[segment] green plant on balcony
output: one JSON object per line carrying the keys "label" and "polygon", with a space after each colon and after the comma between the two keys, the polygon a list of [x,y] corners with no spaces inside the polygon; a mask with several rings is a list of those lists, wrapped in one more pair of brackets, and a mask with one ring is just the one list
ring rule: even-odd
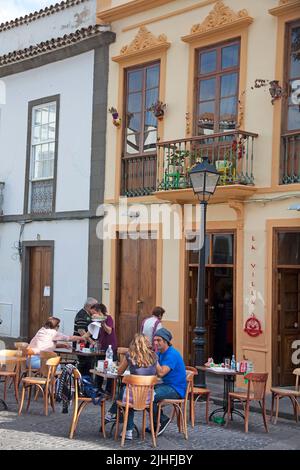
{"label": "green plant on balcony", "polygon": [[190,155],[190,151],[186,150],[181,150],[175,149],[167,155],[166,160],[166,166],[164,174],[163,187],[165,189],[176,189],[183,188],[187,186],[187,177],[189,166]]}

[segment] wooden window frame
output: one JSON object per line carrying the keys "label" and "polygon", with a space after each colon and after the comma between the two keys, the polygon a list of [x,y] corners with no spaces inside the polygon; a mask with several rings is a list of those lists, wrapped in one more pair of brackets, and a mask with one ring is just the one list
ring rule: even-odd
{"label": "wooden window frame", "polygon": [[[288,123],[288,111],[291,106],[298,106],[296,105],[289,105],[289,89],[290,91],[289,82],[291,81],[290,74],[290,64],[291,42],[291,32],[294,27],[300,27],[300,18],[289,22],[285,23],[285,39],[284,52],[285,50],[284,57],[284,82],[288,91],[288,96],[284,97],[282,109],[282,133],[287,134],[295,134],[296,132],[300,132],[300,128],[289,130],[287,129]],[[294,78],[293,80],[300,80],[300,75],[298,78]]]}
{"label": "wooden window frame", "polygon": [[[195,50],[195,61],[194,94],[193,131],[194,135],[205,135],[204,128],[202,134],[199,134],[197,122],[198,122],[198,107],[200,102],[198,98],[200,84],[202,80],[207,80],[212,78],[216,78],[216,88],[214,116],[215,116],[214,128],[212,134],[223,132],[226,134],[226,130],[220,130],[220,115],[221,93],[221,77],[228,74],[237,73],[237,87],[235,95],[225,96],[227,98],[235,96],[237,100],[235,117],[236,115],[236,123],[238,123],[238,106],[239,94],[240,66],[241,62],[240,58],[241,50],[241,41],[239,37],[235,38],[207,46],[203,48],[199,48]],[[205,52],[214,51],[212,50],[217,50],[217,66],[215,71],[210,73],[202,74],[199,71],[200,55]],[[222,48],[237,44],[239,47],[238,64],[234,67],[229,67],[223,70],[222,69]]]}
{"label": "wooden window frame", "polygon": [[[156,149],[153,151],[144,151],[145,122],[145,110],[146,88],[146,72],[147,68],[152,66],[159,65],[158,87],[151,88],[153,89],[158,88],[158,96],[160,96],[160,84],[161,64],[159,59],[153,61],[138,65],[129,67],[124,70],[125,74],[124,81],[124,90],[123,97],[124,95],[123,111],[124,109],[123,116],[122,137],[123,144],[122,159],[131,158],[155,155],[156,153]],[[143,78],[142,91],[141,122],[140,141],[139,152],[130,154],[126,152],[127,148],[127,106],[129,94],[128,91],[128,74],[133,71],[137,71],[139,70],[143,70]],[[156,133],[158,133],[158,118],[157,121],[157,129]],[[132,135],[139,134],[137,133],[132,133]]]}

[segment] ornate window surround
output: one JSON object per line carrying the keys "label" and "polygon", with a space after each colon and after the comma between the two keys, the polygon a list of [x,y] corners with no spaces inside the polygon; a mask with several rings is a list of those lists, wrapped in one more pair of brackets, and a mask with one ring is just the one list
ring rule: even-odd
{"label": "ornate window surround", "polygon": [[[253,18],[248,14],[247,10],[242,10],[236,13],[228,7],[222,1],[218,1],[209,14],[202,23],[192,26],[190,34],[180,38],[189,45],[189,70],[187,116],[191,119],[194,115],[194,88],[195,66],[195,54],[198,49],[213,45],[218,43],[222,43],[236,38],[240,38],[240,70],[239,85],[240,103],[238,115],[239,128],[243,129],[244,119],[244,107],[245,95],[241,95],[246,88],[247,72],[248,29],[248,26],[253,22]],[[187,137],[191,136],[193,132],[192,126],[187,126],[186,133]]]}
{"label": "ornate window surround", "polygon": [[[270,14],[277,17],[277,29],[276,52],[276,59],[274,79],[279,80],[280,84],[284,78],[284,68],[286,24],[300,18],[300,0],[281,0],[278,7],[268,10]],[[274,191],[287,192],[300,190],[300,184],[296,183],[287,185],[279,185],[281,148],[281,129],[283,106],[282,100],[275,100],[274,107],[273,134],[272,153],[272,169],[271,190]]]}
{"label": "ornate window surround", "polygon": [[[132,42],[128,45],[123,46],[118,56],[111,57],[113,61],[119,64],[118,110],[122,119],[124,115],[124,103],[125,79],[126,69],[132,67],[156,61],[160,61],[160,73],[159,96],[160,101],[165,102],[166,74],[167,51],[171,44],[163,34],[157,37],[150,32],[144,25],[138,31]],[[124,134],[122,125],[117,138],[115,164],[115,185],[114,200],[118,201],[121,194],[121,159]],[[163,138],[164,120],[158,122],[158,135],[161,140]],[[132,203],[136,200],[141,198],[132,198]],[[146,196],[142,196],[141,200],[145,201]],[[122,122],[124,123],[124,118]]]}

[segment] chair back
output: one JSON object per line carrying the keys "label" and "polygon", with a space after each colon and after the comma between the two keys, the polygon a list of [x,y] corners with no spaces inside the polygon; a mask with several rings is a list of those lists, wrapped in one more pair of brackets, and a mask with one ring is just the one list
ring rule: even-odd
{"label": "chair back", "polygon": [[121,363],[122,361],[129,349],[125,347],[118,347],[117,350],[117,354],[118,362]]}
{"label": "chair back", "polygon": [[150,405],[148,404],[153,402],[154,396],[154,385],[156,385],[158,381],[157,376],[144,376],[131,375],[124,376],[122,381],[126,386],[126,406],[132,405],[133,408],[138,411],[144,410],[144,409]]}
{"label": "chair back", "polygon": [[25,353],[27,357],[28,363],[28,365],[27,376],[30,377],[32,376],[32,371],[31,360],[31,356],[35,355],[35,352],[29,347],[26,348],[26,353]]}
{"label": "chair back", "polygon": [[75,403],[77,403],[79,395],[79,382],[81,378],[81,374],[77,368],[73,368],[72,373],[74,381],[74,397]]}
{"label": "chair back", "polygon": [[[21,352],[17,350],[13,350],[3,349],[4,350],[0,350],[0,357],[10,357],[21,356],[22,354]],[[4,370],[8,372],[13,372],[16,368],[17,362],[12,361],[5,363],[5,361],[3,361],[2,365],[0,362],[0,370],[3,366],[4,368]]]}
{"label": "chair back", "polygon": [[296,376],[296,379],[295,390],[299,392],[300,390],[300,368],[297,368],[293,370],[293,374],[297,375]]}
{"label": "chair back", "polygon": [[244,377],[249,381],[248,384],[247,398],[248,400],[251,392],[252,391],[255,400],[260,400],[264,399],[266,390],[266,386],[268,377],[268,373],[249,373]]}
{"label": "chair back", "polygon": [[29,343],[25,342],[15,342],[14,345],[17,350],[22,350],[26,349],[29,345]]}
{"label": "chair back", "polygon": [[188,382],[187,393],[188,395],[190,391],[193,395],[194,389],[194,376],[197,375],[198,375],[198,371],[195,367],[191,366],[187,366],[185,367],[186,371],[186,377]]}
{"label": "chair back", "polygon": [[40,368],[40,375],[43,377],[47,377],[48,373],[48,369],[47,364],[48,359],[57,357],[57,354],[51,351],[41,351],[40,354],[40,359],[41,363]]}
{"label": "chair back", "polygon": [[48,369],[47,378],[47,382],[52,381],[55,375],[56,369],[59,363],[61,358],[58,356],[55,357],[53,357],[49,358],[46,362],[46,365]]}

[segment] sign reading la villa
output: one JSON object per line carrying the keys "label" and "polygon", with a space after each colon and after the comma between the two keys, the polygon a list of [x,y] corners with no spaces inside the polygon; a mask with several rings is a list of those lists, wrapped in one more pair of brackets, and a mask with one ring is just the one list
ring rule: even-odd
{"label": "sign reading la villa", "polygon": [[[244,331],[250,336],[255,337],[262,334],[261,323],[255,315],[255,312],[257,300],[256,279],[256,262],[251,260],[250,267],[251,271],[250,280],[250,293],[249,308],[249,312],[250,316],[248,318],[245,323]],[[256,251],[256,240],[253,234],[251,237],[251,254],[254,254]]]}

